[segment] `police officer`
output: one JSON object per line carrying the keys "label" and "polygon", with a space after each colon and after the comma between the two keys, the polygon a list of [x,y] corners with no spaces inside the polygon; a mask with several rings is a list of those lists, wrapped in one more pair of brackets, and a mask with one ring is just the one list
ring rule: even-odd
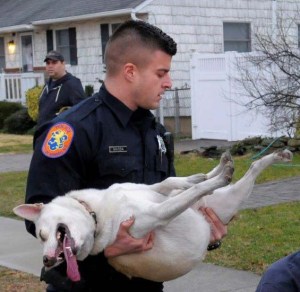
{"label": "police officer", "polygon": [[[176,44],[173,39],[157,28],[145,22],[129,20],[117,29],[108,42],[105,55],[107,70],[105,81],[98,93],[63,113],[40,130],[36,132],[33,158],[30,166],[26,194],[26,203],[42,202],[47,203],[57,196],[63,195],[70,190],[88,188],[105,189],[114,183],[128,182],[153,184],[175,174],[172,156],[167,153],[170,146],[164,139],[165,129],[157,124],[150,110],[157,108],[165,90],[172,86],[169,74],[172,56],[176,54]],[[42,279],[49,283],[48,291],[115,291],[163,291],[163,283],[136,278],[130,279],[114,270],[107,262],[106,257],[142,251],[152,248],[153,242],[148,242],[144,239],[135,239],[130,236],[128,231],[134,220],[130,220],[121,224],[116,241],[102,253],[96,256],[90,256],[78,264],[83,281],[75,284],[65,278],[65,269],[63,265],[42,274]],[[26,221],[27,230],[34,235],[35,225]],[[221,237],[225,234],[224,227],[220,225],[212,228],[221,230]]]}

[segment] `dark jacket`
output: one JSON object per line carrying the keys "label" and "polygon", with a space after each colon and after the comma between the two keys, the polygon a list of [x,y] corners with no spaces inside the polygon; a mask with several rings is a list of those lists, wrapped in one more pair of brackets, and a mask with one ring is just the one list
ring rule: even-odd
{"label": "dark jacket", "polygon": [[66,73],[63,77],[55,81],[50,78],[44,87],[40,96],[39,105],[39,116],[37,122],[37,127],[52,119],[56,117],[60,111],[64,108],[73,106],[81,101],[85,98],[85,94],[80,80],[76,77],[69,73]]}
{"label": "dark jacket", "polygon": [[271,265],[267,270],[262,277],[258,286],[256,292],[300,292],[300,250],[299,252],[294,253],[279,260]]}
{"label": "dark jacket", "polygon": [[[151,184],[162,181],[169,176],[175,176],[174,164],[169,162],[168,155],[161,146],[165,131],[163,127],[157,124],[153,115],[149,110],[139,109],[133,112],[117,99],[108,93],[103,85],[98,93],[60,115],[46,126],[48,130],[44,131],[45,127],[37,131],[35,137],[35,149],[29,171],[26,195],[26,203],[48,202],[57,196],[63,195],[70,190],[88,188],[104,189],[115,183],[130,182]],[[126,287],[133,291],[145,291],[145,283],[149,284],[149,291],[161,291],[161,284],[139,279],[135,281],[133,290],[132,282],[109,266],[104,256],[100,254],[99,256],[89,257],[79,264],[80,271],[84,278],[88,279],[91,286],[85,291],[99,291],[106,281],[109,287]],[[35,234],[34,225],[27,221],[27,228],[30,233]]]}

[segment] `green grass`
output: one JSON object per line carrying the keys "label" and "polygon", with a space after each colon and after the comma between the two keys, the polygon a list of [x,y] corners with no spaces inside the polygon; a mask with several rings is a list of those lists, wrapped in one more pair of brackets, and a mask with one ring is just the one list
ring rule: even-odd
{"label": "green grass", "polygon": [[[227,237],[224,237],[222,247],[218,250],[209,252],[205,261],[216,264],[237,269],[250,271],[261,274],[268,265],[278,259],[290,253],[299,249],[300,222],[299,217],[300,202],[296,202],[254,209],[241,211],[235,219],[229,225],[229,231]],[[24,202],[24,198],[27,175],[27,172],[14,172],[10,173],[0,173],[0,182],[1,186],[0,197],[0,216],[4,216],[16,218],[12,211],[13,207]],[[178,176],[184,176],[200,172],[207,172],[218,164],[219,159],[209,159],[200,157],[194,154],[188,154],[186,155],[176,155],[175,160],[175,164]],[[292,164],[272,166],[264,170],[262,174],[257,178],[257,183],[261,183],[291,177],[300,176],[300,154],[296,154]],[[242,177],[252,163],[251,154],[243,157],[234,157],[235,165],[234,181]]]}
{"label": "green grass", "polygon": [[[205,262],[241,270],[251,271],[258,274],[262,274],[268,265],[282,257],[299,249],[300,219],[299,214],[300,206],[300,202],[289,203],[255,209],[246,210],[239,212],[237,218],[230,223],[227,237],[222,240],[222,248],[208,253]],[[176,156],[175,163],[178,176],[185,176],[200,172],[206,173],[218,164],[219,159],[209,159],[200,157],[194,154]],[[256,181],[257,184],[292,177],[300,176],[300,154],[294,154],[293,162],[286,164],[279,164],[273,165],[264,170],[259,176]],[[251,165],[254,154],[249,154],[242,157],[234,157],[235,172],[234,173],[233,182],[238,180],[244,175]]]}
{"label": "green grass", "polygon": [[7,173],[0,173],[0,183],[1,187],[0,194],[0,216],[15,218],[17,218],[12,211],[13,208],[18,205],[24,203],[26,183],[27,177],[28,172],[11,172]]}
{"label": "green grass", "polygon": [[[175,159],[175,167],[177,171],[177,176],[186,176],[200,172],[205,173],[209,171],[214,167],[218,165],[219,159],[204,158],[196,155],[197,154],[188,154],[184,155],[177,155]],[[264,170],[259,176],[256,181],[256,183],[262,183],[275,180],[298,176],[300,176],[300,154],[298,153],[294,155],[292,163],[280,164],[273,165]],[[234,170],[233,182],[241,178],[246,172],[250,168],[251,163],[256,160],[252,160],[253,154],[248,154],[241,157],[234,157]]]}
{"label": "green grass", "polygon": [[20,145],[5,146],[1,146],[0,149],[0,153],[31,153],[32,151],[32,144],[28,145],[29,144],[18,144]]}
{"label": "green grass", "polygon": [[299,214],[300,206],[300,202],[294,202],[292,203],[287,203],[255,209],[241,211],[237,217],[229,225],[228,235],[222,241],[222,248],[209,253],[204,261],[227,267],[243,270],[251,271],[261,275],[268,265],[282,257],[299,249],[300,219]]}
{"label": "green grass", "polygon": [[32,148],[33,136],[29,135],[23,135],[5,134],[1,133],[0,136],[0,152],[1,154],[6,153],[28,153],[32,152]]}

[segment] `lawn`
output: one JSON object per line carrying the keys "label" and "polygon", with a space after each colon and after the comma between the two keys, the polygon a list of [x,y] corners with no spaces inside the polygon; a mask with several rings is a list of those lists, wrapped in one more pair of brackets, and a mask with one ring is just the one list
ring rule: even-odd
{"label": "lawn", "polygon": [[[241,211],[235,219],[230,223],[228,236],[223,239],[222,248],[208,253],[205,262],[208,262],[223,266],[242,270],[251,271],[260,275],[270,263],[290,253],[299,249],[299,243],[300,223],[299,216],[300,202],[282,204],[266,207]],[[12,212],[12,208],[24,201],[25,188],[27,176],[27,172],[15,172],[13,173],[0,173],[0,179],[1,187],[0,216],[4,216],[16,218]],[[0,268],[0,283],[1,291],[44,291],[44,284],[39,282],[38,278],[27,274],[11,270],[4,268]],[[218,164],[218,159],[212,159],[199,157],[195,154],[187,154],[185,155],[176,155],[175,162],[178,176],[184,176],[200,172],[206,172],[210,170]],[[288,164],[281,164],[269,167],[258,177],[257,183],[260,183],[277,180],[289,177],[300,177],[300,154],[296,154],[292,163]],[[252,163],[254,154],[249,154],[242,157],[234,157],[235,165],[234,181],[238,180],[246,171]],[[24,141],[23,145],[27,145],[28,149],[32,142],[32,138],[24,137]],[[0,134],[0,153],[1,151],[1,138]]]}
{"label": "lawn", "polygon": [[1,133],[0,136],[0,153],[28,153],[32,152],[32,148],[33,136],[29,135],[23,135],[5,134]]}

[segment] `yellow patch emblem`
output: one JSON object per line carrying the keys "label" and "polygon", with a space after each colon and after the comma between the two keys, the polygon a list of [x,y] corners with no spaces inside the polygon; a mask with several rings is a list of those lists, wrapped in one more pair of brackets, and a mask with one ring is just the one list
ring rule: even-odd
{"label": "yellow patch emblem", "polygon": [[69,149],[73,139],[74,135],[74,131],[72,127],[68,124],[64,122],[60,122],[52,126],[47,135],[45,139],[42,147],[42,151],[44,155],[50,158],[57,158],[62,156],[67,153],[68,149]]}

